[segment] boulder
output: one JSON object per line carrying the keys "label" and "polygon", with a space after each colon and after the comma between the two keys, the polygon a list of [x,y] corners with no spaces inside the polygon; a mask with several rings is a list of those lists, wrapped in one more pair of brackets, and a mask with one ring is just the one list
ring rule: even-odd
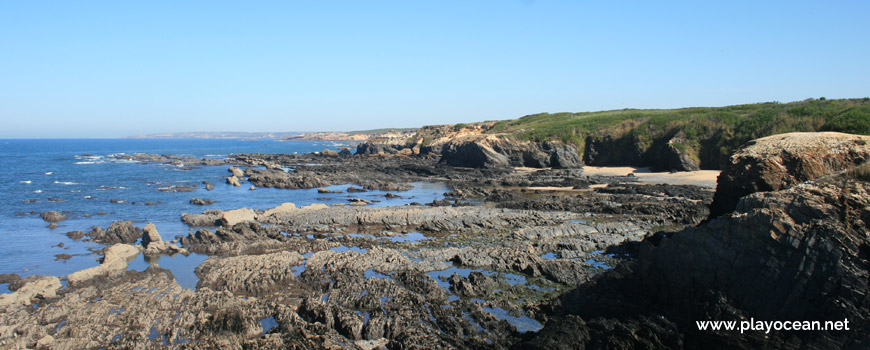
{"label": "boulder", "polygon": [[325,149],[319,153],[323,156],[332,157],[338,157],[339,155],[339,153],[337,151],[329,149]]}
{"label": "boulder", "polygon": [[69,238],[74,240],[78,240],[84,237],[85,235],[85,233],[81,231],[76,230],[74,231],[70,231],[65,234],[69,237]]}
{"label": "boulder", "polygon": [[234,226],[235,224],[247,221],[255,221],[257,216],[255,212],[252,209],[242,208],[240,209],[231,210],[223,212],[220,218],[220,224],[223,226]]}
{"label": "boulder", "polygon": [[744,148],[732,155],[719,177],[716,191],[711,208],[710,219],[734,211],[740,198],[754,192],[782,190],[813,179],[850,168],[870,160],[870,136],[863,136],[832,132],[819,132],[817,133],[790,133],[771,136],[752,141]]}
{"label": "boulder", "polygon": [[229,167],[228,170],[233,176],[239,178],[244,177],[244,171],[236,167]]}
{"label": "boulder", "polygon": [[98,227],[93,227],[91,232],[87,234],[95,241],[108,244],[123,243],[132,243],[142,237],[142,230],[138,227],[132,225],[132,221],[114,221],[105,231]]}
{"label": "boulder", "polygon": [[209,205],[214,204],[214,201],[206,199],[195,198],[191,198],[189,202],[194,205]]}
{"label": "boulder", "polygon": [[155,225],[153,223],[149,223],[143,228],[142,245],[143,247],[147,248],[153,243],[159,244],[163,242],[162,238],[158,232]]}
{"label": "boulder", "polygon": [[236,187],[240,187],[241,185],[237,176],[230,176],[232,177],[227,177],[226,180],[227,184],[228,184],[232,185]]}
{"label": "boulder", "polygon": [[49,212],[44,212],[40,214],[41,218],[46,221],[52,223],[54,223],[68,219],[65,215],[59,212],[55,211],[47,211]]}

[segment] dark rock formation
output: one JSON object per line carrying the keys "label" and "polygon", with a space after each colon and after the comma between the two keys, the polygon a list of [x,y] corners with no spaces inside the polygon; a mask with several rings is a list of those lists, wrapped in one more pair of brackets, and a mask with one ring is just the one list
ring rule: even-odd
{"label": "dark rock formation", "polygon": [[47,211],[49,212],[44,212],[40,214],[40,217],[44,220],[51,223],[54,223],[65,220],[67,219],[66,215],[56,211]]}
{"label": "dark rock formation", "polygon": [[792,133],[771,136],[752,141],[748,146],[735,153],[726,165],[718,179],[717,191],[711,206],[710,219],[733,211],[741,197],[755,192],[781,190],[824,175],[838,172],[870,160],[870,136],[861,136],[830,132],[821,133]]}
{"label": "dark rock formation", "polygon": [[473,167],[477,168],[488,167],[527,167],[542,168],[546,167],[563,168],[581,167],[582,163],[579,158],[577,151],[573,146],[554,141],[539,143],[513,141],[495,136],[479,136],[475,136],[455,139],[445,144],[441,151],[442,161],[447,164],[452,166]]}
{"label": "dark rock formation", "polygon": [[18,274],[12,273],[0,273],[0,284],[8,284],[13,283],[21,279],[21,278]]}
{"label": "dark rock formation", "polygon": [[[749,194],[740,200],[732,213],[724,214],[701,225],[672,234],[658,234],[644,240],[637,262],[624,264],[567,294],[553,307],[557,314],[537,336],[517,346],[522,349],[558,348],[799,348],[822,349],[870,347],[870,300],[866,296],[870,279],[867,257],[870,251],[870,183],[838,172],[844,160],[822,160],[835,156],[792,155],[800,165],[772,173],[766,171],[751,179],[776,179],[754,182],[783,187],[811,174],[817,179],[789,188]],[[700,331],[695,321],[716,320],[747,321],[751,319],[768,321],[849,321],[850,331],[817,330],[801,332],[775,331]],[[806,139],[804,135],[783,135],[776,144],[762,138],[770,149],[755,154],[785,154],[794,146],[812,144],[819,138]],[[854,143],[836,154],[860,155],[862,144]],[[775,157],[758,159],[762,165],[783,164]]]}
{"label": "dark rock formation", "polygon": [[200,205],[210,205],[215,203],[214,201],[206,199],[195,198],[191,198],[189,202],[191,203],[189,204]]}
{"label": "dark rock formation", "polygon": [[126,243],[133,243],[142,237],[142,229],[132,224],[132,221],[115,221],[105,230],[99,227],[93,227],[92,229],[87,235],[94,241],[107,244]]}
{"label": "dark rock formation", "polygon": [[74,231],[70,231],[65,234],[69,237],[69,238],[74,240],[78,240],[82,238],[86,235],[85,233],[81,231],[76,230]]}
{"label": "dark rock formation", "polygon": [[692,158],[687,151],[689,146],[685,136],[681,131],[669,136],[655,139],[650,142],[645,142],[632,134],[616,137],[609,135],[601,137],[590,136],[586,138],[585,151],[582,159],[587,165],[602,166],[648,166],[654,171],[691,171],[700,170],[700,164],[698,160]]}

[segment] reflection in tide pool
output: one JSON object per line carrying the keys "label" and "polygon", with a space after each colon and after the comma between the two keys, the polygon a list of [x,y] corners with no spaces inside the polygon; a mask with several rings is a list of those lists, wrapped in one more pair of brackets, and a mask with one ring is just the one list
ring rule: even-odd
{"label": "reflection in tide pool", "polygon": [[133,261],[128,262],[128,270],[143,271],[153,264],[171,271],[179,285],[187,289],[196,290],[196,286],[199,280],[198,276],[194,272],[196,267],[206,260],[209,256],[200,254],[193,253],[188,256],[179,254],[172,256],[163,256],[147,257],[140,253]]}

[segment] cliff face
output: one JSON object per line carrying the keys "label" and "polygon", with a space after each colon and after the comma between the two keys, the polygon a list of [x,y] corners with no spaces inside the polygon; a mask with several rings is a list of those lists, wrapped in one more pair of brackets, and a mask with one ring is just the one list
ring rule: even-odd
{"label": "cliff face", "polygon": [[557,141],[550,141],[541,143],[512,141],[490,135],[486,136],[464,138],[453,140],[444,145],[441,151],[442,161],[448,165],[479,168],[484,167],[523,167],[542,168],[546,167],[561,168],[570,168],[581,167],[582,163],[577,155],[577,150],[572,146],[563,144]]}
{"label": "cliff face", "polygon": [[435,155],[441,156],[442,162],[452,166],[484,168],[525,167],[542,168],[546,167],[563,168],[574,168],[583,166],[576,147],[556,141],[537,142],[512,140],[502,135],[487,135],[482,133],[493,125],[487,122],[468,125],[440,125],[423,127],[415,134],[404,137],[390,138],[377,138],[357,146],[357,154],[366,155],[380,154]]}
{"label": "cliff face", "polygon": [[[625,348],[648,347],[677,348],[870,348],[870,261],[870,183],[866,178],[838,172],[846,158],[832,159],[836,155],[860,155],[865,146],[846,134],[817,135],[793,135],[759,140],[754,144],[764,149],[744,150],[743,154],[756,153],[758,157],[743,157],[743,165],[756,170],[744,182],[770,179],[763,184],[780,187],[774,190],[749,194],[740,200],[731,212],[698,226],[669,235],[658,234],[643,241],[637,261],[618,266],[595,282],[583,285],[564,296],[560,304],[553,306],[562,313],[549,321],[544,330],[519,348]],[[765,332],[699,331],[695,321],[712,320],[849,321],[850,331]],[[767,166],[780,163],[761,154],[791,154],[801,165],[781,168]],[[826,145],[833,153],[817,157],[813,154],[793,152],[821,151],[811,145]],[[815,179],[795,186],[797,179],[813,175]],[[716,196],[728,194],[730,187],[719,187]],[[733,177],[734,183],[740,183],[740,177]]]}
{"label": "cliff face", "polygon": [[770,136],[752,141],[748,146],[733,154],[718,179],[717,191],[711,206],[711,218],[730,212],[737,206],[740,198],[748,194],[761,191],[774,191],[790,187],[800,183],[849,168],[870,160],[870,136],[863,136],[831,132],[821,133],[792,133]]}
{"label": "cliff face", "polygon": [[627,135],[621,137],[605,136],[590,136],[586,138],[585,149],[582,160],[587,164],[597,166],[648,166],[654,171],[694,171],[702,169],[700,160],[695,159],[686,151],[687,143],[685,135],[680,131],[661,138],[654,139],[650,142],[644,142],[635,136]]}

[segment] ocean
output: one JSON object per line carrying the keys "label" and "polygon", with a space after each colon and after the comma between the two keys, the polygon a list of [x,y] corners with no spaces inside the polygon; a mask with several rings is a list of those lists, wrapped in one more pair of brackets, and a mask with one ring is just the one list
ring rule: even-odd
{"label": "ocean", "polygon": [[[219,158],[235,153],[306,153],[350,146],[345,142],[319,141],[298,141],[286,142],[270,140],[245,141],[230,139],[30,139],[26,140],[0,140],[0,193],[4,202],[0,209],[0,273],[16,273],[23,277],[30,275],[53,275],[61,277],[78,270],[98,265],[99,255],[91,252],[103,248],[102,244],[71,240],[65,233],[74,230],[89,232],[92,226],[108,227],[113,221],[130,220],[139,228],[152,221],[165,241],[186,235],[192,230],[179,220],[182,213],[198,213],[210,209],[226,210],[239,208],[268,209],[289,201],[301,206],[313,203],[333,203],[345,201],[347,194],[321,194],[315,189],[295,190],[260,188],[250,192],[248,183],[236,188],[226,184],[227,166],[180,166],[114,160],[108,155],[142,153],[182,155]],[[160,257],[159,261],[147,261],[142,254],[130,264],[130,269],[143,270],[153,263],[172,270],[181,286],[193,289],[198,279],[192,270],[208,257],[197,254]],[[354,192],[353,197],[382,200],[372,206],[402,205],[412,202],[426,203],[439,198],[448,190],[444,183],[415,183],[415,189],[401,193],[402,197],[383,201],[383,191]],[[38,214],[47,211],[63,212],[69,219],[57,223],[58,227],[52,230]],[[179,185],[197,185],[193,192],[162,192],[157,189]],[[216,201],[213,205],[201,206],[189,204],[191,197]],[[213,191],[207,191],[201,181],[208,181],[216,185]],[[352,183],[327,187],[334,190],[344,190]],[[70,254],[73,258],[56,260],[56,254]],[[0,283],[0,293],[9,293],[8,286]],[[330,200],[317,200],[325,196]]]}

